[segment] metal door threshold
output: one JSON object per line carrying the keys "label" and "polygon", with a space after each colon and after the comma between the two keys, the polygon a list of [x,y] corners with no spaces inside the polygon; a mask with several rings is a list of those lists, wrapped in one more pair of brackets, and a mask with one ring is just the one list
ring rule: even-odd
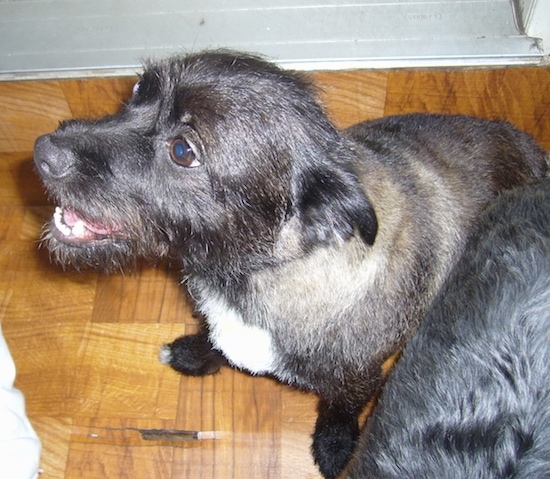
{"label": "metal door threshold", "polygon": [[164,56],[180,52],[193,52],[208,48],[229,48],[259,53],[285,66],[308,70],[331,69],[473,66],[538,64],[545,58],[541,42],[520,33],[511,0],[372,0],[368,1],[290,0],[163,0],[152,2],[148,0],[0,0],[0,80],[132,74],[139,70],[143,58]]}

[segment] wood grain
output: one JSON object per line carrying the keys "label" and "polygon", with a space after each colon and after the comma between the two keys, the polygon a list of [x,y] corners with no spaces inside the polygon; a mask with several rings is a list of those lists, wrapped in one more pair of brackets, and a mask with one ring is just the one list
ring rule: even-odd
{"label": "wood grain", "polygon": [[486,118],[507,120],[536,137],[546,148],[550,149],[548,141],[550,134],[550,113],[548,99],[550,95],[550,68],[512,69],[478,70],[440,72],[435,71],[419,72],[392,72],[389,77],[385,115],[420,111],[469,114]]}
{"label": "wood grain", "polygon": [[[315,419],[316,397],[295,391],[264,378],[256,378],[228,369],[206,379],[181,377],[156,361],[159,346],[179,335],[196,330],[198,322],[187,296],[179,284],[179,272],[162,265],[157,268],[141,263],[134,274],[105,276],[95,272],[63,271],[50,263],[47,251],[37,248],[41,227],[54,207],[48,200],[31,164],[34,138],[55,128],[59,121],[76,116],[86,118],[113,113],[130,93],[135,78],[109,79],[0,83],[0,320],[18,368],[17,386],[25,393],[29,415],[43,442],[42,479],[106,478],[165,479],[319,478],[309,452],[310,436]],[[321,72],[312,75],[328,113],[340,128],[361,120],[414,111],[458,113],[506,119],[533,134],[544,145],[550,149],[550,69],[509,68],[496,70]],[[139,435],[139,428],[218,431],[217,439],[186,441],[146,441]]]}

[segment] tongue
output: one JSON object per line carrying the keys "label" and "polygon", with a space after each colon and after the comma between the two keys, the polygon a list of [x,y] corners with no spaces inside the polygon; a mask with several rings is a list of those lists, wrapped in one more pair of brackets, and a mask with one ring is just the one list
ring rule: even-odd
{"label": "tongue", "polygon": [[107,228],[99,224],[94,223],[86,220],[77,212],[69,208],[65,208],[63,211],[63,222],[70,227],[75,226],[78,222],[82,222],[87,230],[92,231],[93,233],[105,235],[111,233],[112,229]]}

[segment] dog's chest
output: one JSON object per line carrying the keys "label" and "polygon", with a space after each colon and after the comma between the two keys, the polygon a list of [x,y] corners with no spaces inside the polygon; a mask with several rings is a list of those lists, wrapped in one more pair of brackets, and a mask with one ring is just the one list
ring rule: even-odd
{"label": "dog's chest", "polygon": [[258,326],[245,324],[242,317],[224,298],[214,294],[209,294],[201,303],[201,310],[207,319],[210,329],[210,339],[216,349],[222,351],[226,358],[235,366],[255,374],[265,374],[273,372],[275,359],[272,337],[268,331]]}
{"label": "dog's chest", "polygon": [[255,272],[239,292],[240,306],[234,306],[225,298],[224,292],[198,278],[194,278],[188,282],[189,291],[196,300],[198,308],[209,325],[210,339],[216,349],[220,350],[233,365],[256,374],[273,374],[280,378],[298,374],[288,370],[287,358],[302,357],[310,352],[333,348],[332,335],[327,333],[335,323],[349,324],[350,318],[361,317],[360,311],[363,299],[368,293],[377,276],[377,271],[383,267],[376,255],[369,254],[362,241],[358,240],[336,246],[321,248],[301,259],[292,261],[282,266]]}

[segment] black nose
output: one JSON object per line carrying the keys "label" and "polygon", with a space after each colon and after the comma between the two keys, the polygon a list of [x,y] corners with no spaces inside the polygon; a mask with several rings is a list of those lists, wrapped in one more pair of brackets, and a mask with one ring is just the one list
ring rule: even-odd
{"label": "black nose", "polygon": [[70,171],[74,163],[74,156],[70,150],[58,146],[53,143],[50,135],[42,135],[36,139],[34,147],[34,161],[40,175],[46,179],[59,179],[67,175]]}

